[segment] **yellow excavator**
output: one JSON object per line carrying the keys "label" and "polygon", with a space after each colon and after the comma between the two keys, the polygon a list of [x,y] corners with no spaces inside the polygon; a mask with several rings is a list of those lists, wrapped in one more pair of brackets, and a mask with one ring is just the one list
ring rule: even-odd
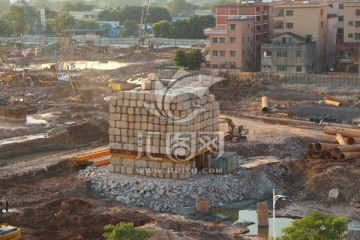
{"label": "yellow excavator", "polygon": [[[0,240],[17,240],[21,238],[20,228],[16,227],[6,224],[1,224],[0,222]],[[7,199],[0,199],[0,217],[3,213],[3,211],[4,209],[7,213],[8,211],[9,203]]]}
{"label": "yellow excavator", "polygon": [[224,137],[225,142],[240,142],[238,141],[243,140],[247,139],[246,133],[247,134],[248,134],[248,130],[246,129],[244,129],[244,127],[239,125],[235,125],[232,119],[230,118],[220,118],[219,124],[220,123],[227,123],[228,125],[228,129],[229,129],[227,133]]}

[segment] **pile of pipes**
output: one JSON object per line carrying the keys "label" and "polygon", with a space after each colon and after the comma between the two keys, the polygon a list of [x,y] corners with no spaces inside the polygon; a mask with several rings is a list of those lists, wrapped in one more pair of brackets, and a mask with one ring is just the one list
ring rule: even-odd
{"label": "pile of pipes", "polygon": [[342,119],[338,117],[336,117],[329,115],[327,115],[322,117],[314,116],[309,118],[310,123],[311,122],[314,122],[320,124],[322,122],[326,122],[341,123],[342,121]]}
{"label": "pile of pipes", "polygon": [[360,158],[360,129],[334,127],[326,126],[323,131],[327,134],[336,136],[337,143],[309,143],[307,146],[306,159],[327,159],[343,161],[344,160],[351,160],[355,159]]}

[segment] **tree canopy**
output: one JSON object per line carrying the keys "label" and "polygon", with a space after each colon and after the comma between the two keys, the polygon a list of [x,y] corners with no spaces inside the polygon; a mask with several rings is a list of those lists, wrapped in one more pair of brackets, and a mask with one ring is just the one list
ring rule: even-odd
{"label": "tree canopy", "polygon": [[102,11],[98,14],[98,18],[99,20],[114,21],[119,21],[120,19],[121,11],[118,9],[106,9]]}
{"label": "tree canopy", "polygon": [[344,234],[347,230],[348,225],[348,221],[346,218],[334,216],[315,211],[313,211],[308,215],[303,218],[296,220],[292,221],[291,225],[282,229],[282,233],[286,234],[279,239],[283,240],[340,240],[344,239]]}
{"label": "tree canopy", "polygon": [[199,7],[195,5],[186,1],[187,0],[173,0],[167,4],[167,6],[170,12],[171,16],[179,16],[180,14],[184,14],[187,16],[191,14],[192,14],[193,11]]}
{"label": "tree canopy", "polygon": [[50,20],[49,19],[49,24],[52,30],[56,33],[60,33],[62,30],[71,29],[75,28],[76,24],[76,21],[74,17],[70,15],[66,12],[62,12],[59,14],[54,18]]}
{"label": "tree canopy", "polygon": [[91,11],[95,6],[96,5],[91,5],[83,1],[70,2],[68,0],[63,3],[62,11]]}
{"label": "tree canopy", "polygon": [[[141,21],[142,11],[142,7],[140,6],[125,6],[120,12],[120,23],[124,23],[127,20],[132,20],[138,23],[142,22]],[[169,14],[168,10],[162,7],[150,7],[149,10],[149,14],[147,18],[147,23],[156,23],[162,20],[171,20],[170,14]]]}
{"label": "tree canopy", "polygon": [[205,60],[204,54],[202,53],[200,49],[195,48],[189,49],[191,50],[186,51],[182,49],[177,50],[174,54],[173,60],[173,64],[176,66],[183,67],[191,69],[199,69],[201,65]]}
{"label": "tree canopy", "polygon": [[122,34],[122,36],[126,37],[133,36],[136,34],[136,29],[137,31],[138,27],[137,23],[133,20],[126,20],[124,24],[124,28]]}

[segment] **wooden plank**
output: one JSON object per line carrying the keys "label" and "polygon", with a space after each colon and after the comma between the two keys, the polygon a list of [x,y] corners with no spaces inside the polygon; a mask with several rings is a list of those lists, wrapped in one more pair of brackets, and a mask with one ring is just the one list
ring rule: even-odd
{"label": "wooden plank", "polygon": [[100,166],[110,164],[110,158],[104,158],[106,159],[96,160],[97,159],[91,160],[91,162],[92,164],[90,165],[95,166]]}
{"label": "wooden plank", "polygon": [[249,163],[238,165],[241,167],[249,169],[258,167],[264,165],[276,163],[280,162],[280,160],[278,159],[262,159],[264,160],[259,160]]}
{"label": "wooden plank", "polygon": [[100,151],[81,155],[79,156],[74,157],[74,160],[72,160],[76,162],[85,161],[93,158],[100,157],[108,155],[110,155],[110,150],[108,149]]}

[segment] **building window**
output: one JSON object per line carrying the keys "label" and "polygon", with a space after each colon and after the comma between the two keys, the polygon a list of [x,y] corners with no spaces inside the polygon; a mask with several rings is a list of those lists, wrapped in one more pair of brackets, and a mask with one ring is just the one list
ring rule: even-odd
{"label": "building window", "polygon": [[297,66],[296,68],[296,72],[302,72],[302,67],[301,66]]}
{"label": "building window", "polygon": [[297,51],[296,53],[296,57],[302,57],[302,52],[301,51]]}
{"label": "building window", "polygon": [[212,43],[217,43],[217,38],[212,38]]}
{"label": "building window", "polygon": [[277,53],[277,57],[287,57],[287,51],[278,51]]}
{"label": "building window", "polygon": [[235,30],[235,24],[230,24],[230,30]]}
{"label": "building window", "polygon": [[237,9],[230,9],[230,13],[237,14]]}
{"label": "building window", "polygon": [[235,43],[235,37],[230,37],[230,43]]}
{"label": "building window", "polygon": [[323,14],[323,9],[321,9],[320,11],[321,17]]}
{"label": "building window", "polygon": [[293,16],[293,10],[287,10],[286,12],[286,16]]}
{"label": "building window", "polygon": [[261,20],[260,16],[257,16],[256,19],[257,22],[260,22]]}
{"label": "building window", "polygon": [[245,37],[242,37],[242,43],[245,43]]}
{"label": "building window", "polygon": [[212,55],[215,57],[218,56],[218,51],[212,51]]}
{"label": "building window", "polygon": [[256,7],[256,11],[259,12],[260,12],[260,7]]}
{"label": "building window", "polygon": [[292,29],[293,27],[293,23],[286,23],[286,28]]}
{"label": "building window", "polygon": [[230,55],[231,57],[235,57],[236,53],[235,51],[230,51]]}
{"label": "building window", "polygon": [[339,9],[344,9],[344,5],[343,4],[339,4]]}
{"label": "building window", "polygon": [[329,8],[333,9],[333,4],[331,4],[333,3],[329,4]]}
{"label": "building window", "polygon": [[339,22],[342,22],[343,20],[343,16],[339,16],[338,19]]}
{"label": "building window", "polygon": [[360,33],[355,33],[355,38],[356,40],[360,40]]}
{"label": "building window", "polygon": [[356,9],[356,16],[360,16],[360,9]]}
{"label": "building window", "polygon": [[357,67],[350,67],[348,68],[349,72],[357,72]]}
{"label": "building window", "polygon": [[281,66],[277,66],[277,71],[282,72],[288,71],[287,70],[287,66],[279,65]]}
{"label": "building window", "polygon": [[353,33],[348,33],[348,38],[353,38]]}
{"label": "building window", "polygon": [[343,34],[344,33],[344,29],[342,28],[338,28],[337,31],[338,34]]}
{"label": "building window", "polygon": [[264,52],[264,57],[271,57],[272,55],[272,51],[266,50]]}
{"label": "building window", "polygon": [[353,21],[349,21],[348,24],[349,26],[353,26]]}
{"label": "building window", "polygon": [[225,38],[220,38],[220,43],[225,43]]}
{"label": "building window", "polygon": [[225,56],[225,51],[220,51],[220,56]]}
{"label": "building window", "polygon": [[345,51],[344,50],[340,50],[339,53],[340,57],[345,57]]}
{"label": "building window", "polygon": [[355,21],[355,27],[360,27],[360,21]]}
{"label": "building window", "polygon": [[324,22],[322,20],[321,22],[321,28],[325,27],[324,26]]}

